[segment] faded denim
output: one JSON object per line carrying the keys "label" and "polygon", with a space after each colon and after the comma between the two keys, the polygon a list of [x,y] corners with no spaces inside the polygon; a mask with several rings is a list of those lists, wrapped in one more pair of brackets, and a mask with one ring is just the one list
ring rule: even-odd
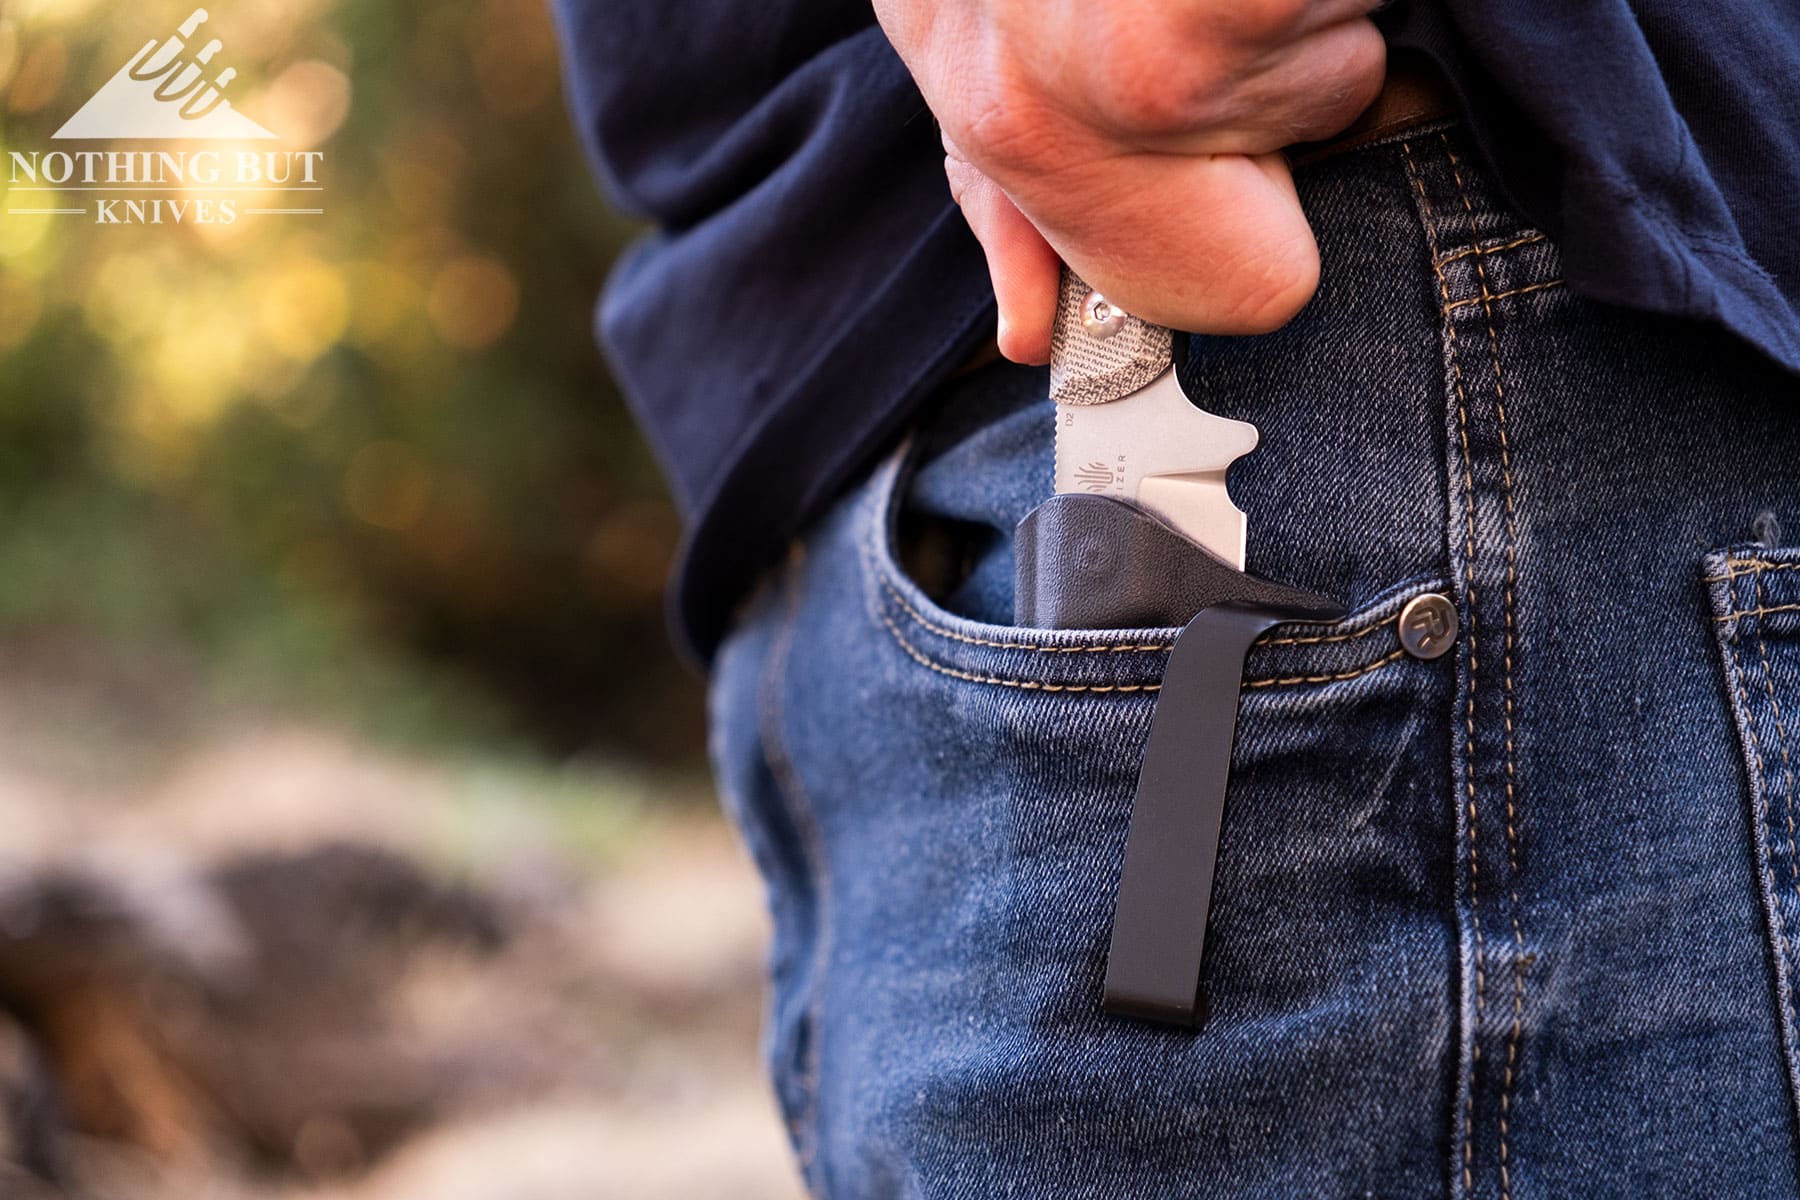
{"label": "faded denim", "polygon": [[[1321,293],[1295,323],[1268,337],[1192,341],[1183,381],[1205,408],[1259,425],[1263,444],[1233,470],[1232,493],[1250,517],[1250,570],[1345,602],[1341,624],[1277,626],[1248,655],[1205,966],[1210,1020],[1191,1033],[1104,1016],[1101,977],[1134,780],[1173,630],[1045,631],[1010,626],[1010,529],[1049,490],[1052,429],[1042,373],[1001,365],[959,380],[893,454],[804,537],[740,618],[713,681],[713,757],[723,796],[767,880],[776,926],[766,1053],[809,1185],[822,1197],[1177,1198],[1795,1196],[1800,971],[1800,547],[1800,425],[1795,384],[1719,333],[1594,305],[1562,287],[1562,249],[1517,219],[1454,127],[1360,149],[1300,173],[1326,265]],[[1407,656],[1395,634],[1400,606],[1425,591],[1453,597],[1463,625],[1454,651],[1432,662]],[[924,576],[915,548],[948,545],[953,571]]]}

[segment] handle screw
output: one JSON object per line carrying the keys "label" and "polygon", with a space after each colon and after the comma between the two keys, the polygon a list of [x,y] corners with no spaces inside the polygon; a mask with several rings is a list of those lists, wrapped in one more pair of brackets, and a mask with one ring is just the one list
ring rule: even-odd
{"label": "handle screw", "polygon": [[1096,291],[1090,291],[1083,302],[1081,312],[1083,329],[1092,337],[1098,340],[1104,340],[1113,336],[1123,328],[1128,316],[1109,302],[1106,298]]}

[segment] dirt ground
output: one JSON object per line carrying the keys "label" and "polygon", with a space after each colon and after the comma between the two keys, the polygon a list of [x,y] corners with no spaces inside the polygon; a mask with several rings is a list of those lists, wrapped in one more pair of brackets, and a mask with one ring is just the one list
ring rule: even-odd
{"label": "dirt ground", "polygon": [[802,1195],[756,1055],[765,918],[760,888],[739,846],[703,797],[704,781],[658,782],[585,766],[560,770],[383,750],[322,726],[222,710],[160,679],[57,661],[45,670],[23,655],[0,669],[0,1015],[0,1125],[0,1195],[105,1200],[682,1200],[788,1198]]}

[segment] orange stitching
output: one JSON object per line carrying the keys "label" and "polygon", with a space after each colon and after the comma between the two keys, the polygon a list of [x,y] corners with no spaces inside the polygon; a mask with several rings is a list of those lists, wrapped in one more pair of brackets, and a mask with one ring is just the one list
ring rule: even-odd
{"label": "orange stitching", "polygon": [[[1759,634],[1756,639],[1762,666],[1765,685],[1778,731],[1778,744],[1785,777],[1786,828],[1795,888],[1800,891],[1800,850],[1796,850],[1796,826],[1794,796],[1795,778],[1790,757],[1785,722],[1772,681],[1772,671],[1765,638]],[[1754,574],[1755,599],[1760,608],[1763,602],[1761,572],[1757,570]]]}
{"label": "orange stitching", "polygon": [[1539,232],[1523,236],[1497,246],[1488,247],[1479,245],[1471,246],[1442,256],[1435,260],[1435,265],[1442,266],[1472,255],[1484,255],[1497,253],[1518,247],[1547,240],[1547,234]]}
{"label": "orange stitching", "polygon": [[[1764,559],[1754,558],[1742,558],[1727,560],[1728,571],[1724,574],[1704,576],[1703,581],[1708,583],[1729,582],[1748,575],[1776,571],[1791,571],[1800,570],[1800,563],[1779,563]],[[1740,571],[1728,569],[1743,566],[1751,568],[1750,570]]]}
{"label": "orange stitching", "polygon": [[[1128,685],[1058,684],[985,675],[964,671],[941,664],[913,646],[885,612],[877,612],[878,616],[906,653],[921,665],[938,673],[967,682],[996,685],[1048,693],[1081,692],[1101,694],[1151,692],[1159,691],[1163,686],[1160,682]],[[1403,648],[1375,662],[1344,673],[1320,676],[1301,676],[1245,681],[1244,688],[1254,688],[1281,685],[1340,681],[1372,673],[1397,661],[1406,655]]]}
{"label": "orange stitching", "polygon": [[1162,683],[1123,685],[1050,684],[1039,681],[1012,679],[966,672],[940,664],[914,647],[905,637],[885,611],[878,611],[877,615],[907,654],[917,662],[935,672],[964,681],[1052,693],[1069,692],[1114,693],[1154,692],[1161,689]]}
{"label": "orange stitching", "polygon": [[[893,585],[879,565],[874,542],[870,539],[863,542],[864,566],[888,594],[916,624],[931,632],[961,643],[987,648],[1024,650],[1038,653],[1115,652],[1125,651],[1162,652],[1172,650],[1173,644],[1130,644],[1058,647],[977,638],[947,629],[922,616]],[[1162,683],[1130,684],[1058,684],[985,675],[945,666],[912,645],[878,603],[876,614],[911,658],[935,672],[966,681],[1047,692],[1128,693],[1159,691]],[[1397,649],[1380,659],[1340,673],[1244,680],[1244,689],[1297,684],[1342,681],[1369,674],[1405,657],[1405,648]],[[1351,633],[1304,638],[1275,639],[1257,643],[1269,645],[1304,644],[1354,640],[1397,621],[1397,613],[1372,626]]]}
{"label": "orange stitching", "polygon": [[[1741,662],[1737,647],[1728,648],[1722,647],[1722,656],[1728,660],[1734,693],[1744,720],[1744,738],[1755,764],[1755,777],[1751,782],[1752,796],[1761,791],[1765,811],[1762,820],[1767,825],[1767,768],[1754,718],[1750,711]],[[1793,968],[1795,949],[1788,940],[1780,913],[1773,868],[1759,863],[1769,890],[1769,909],[1776,941],[1788,969],[1785,977],[1778,973],[1778,988],[1787,993],[1787,1009],[1783,1022],[1791,1053],[1794,1030]],[[1759,831],[1757,844],[1766,863],[1768,856],[1767,838]],[[1800,864],[1796,864],[1796,874],[1800,876]]]}
{"label": "orange stitching", "polygon": [[[1463,460],[1467,523],[1464,582],[1468,598],[1469,617],[1467,637],[1469,672],[1469,687],[1465,720],[1466,795],[1469,821],[1471,918],[1475,945],[1475,1018],[1471,1041],[1471,1076],[1464,1104],[1462,1177],[1465,1193],[1473,1190],[1473,1152],[1474,1068],[1479,1066],[1481,1054],[1480,1035],[1484,1009],[1485,981],[1485,950],[1479,914],[1479,845],[1475,777],[1475,700],[1477,669],[1476,604],[1472,566],[1475,555],[1472,470],[1468,438],[1468,408],[1454,322],[1445,321],[1448,348],[1458,406],[1458,423]],[[1413,156],[1410,142],[1401,142],[1408,173],[1419,200],[1427,238],[1435,252],[1437,243],[1435,218]],[[1448,283],[1434,254],[1433,264],[1445,315],[1450,309]]]}
{"label": "orange stitching", "polygon": [[1441,312],[1447,316],[1452,311],[1477,304],[1487,305],[1493,301],[1500,300],[1554,287],[1563,286],[1567,281],[1563,279],[1556,279],[1519,287],[1498,293],[1487,293],[1484,283],[1481,295],[1445,303]]}
{"label": "orange stitching", "polygon": [[1766,614],[1793,611],[1800,611],[1800,603],[1794,603],[1769,606],[1759,606],[1753,609],[1729,611],[1725,614],[1713,618],[1715,622],[1731,621],[1742,617],[1761,616]]}
{"label": "orange stitching", "polygon": [[[913,607],[886,577],[882,575],[880,586],[917,624],[941,637],[972,646],[984,646],[991,649],[1024,649],[1040,655],[1068,655],[1072,653],[1117,653],[1121,651],[1141,651],[1151,653],[1174,650],[1174,642],[1145,642],[1115,646],[1034,646],[1029,642],[1009,642],[975,637],[935,624]],[[1322,633],[1316,637],[1276,637],[1256,640],[1257,646],[1315,646],[1324,642],[1349,642],[1389,626],[1400,619],[1398,612],[1354,633]],[[1265,687],[1272,684],[1300,684],[1304,682],[1322,682],[1328,678],[1351,678],[1346,675],[1296,676],[1279,680],[1258,680],[1247,682],[1246,687]],[[1356,671],[1368,671],[1387,662],[1383,660],[1374,664],[1365,664]],[[865,547],[872,555],[874,547]]]}
{"label": "orange stitching", "polygon": [[[1162,682],[1135,684],[1056,684],[1036,680],[1008,678],[965,671],[940,663],[915,647],[905,636],[891,617],[877,605],[876,614],[909,657],[937,673],[968,682],[996,685],[1049,693],[1080,692],[1099,694],[1153,692],[1161,690]],[[1379,660],[1336,674],[1300,676],[1247,680],[1242,685],[1246,689],[1295,684],[1335,682],[1370,674],[1397,661],[1406,655],[1402,647]],[[932,629],[883,579],[884,589],[897,600],[906,611],[928,629]]]}
{"label": "orange stitching", "polygon": [[1381,659],[1344,672],[1326,675],[1300,676],[1270,679],[1246,680],[1243,685],[1247,689],[1288,684],[1321,683],[1346,680],[1372,673],[1395,662],[1406,655],[1406,651],[1402,648],[1395,650]]}
{"label": "orange stitching", "polygon": [[[913,621],[932,633],[961,643],[988,648],[1021,650],[1038,653],[1105,653],[1128,652],[1167,652],[1173,649],[1173,643],[1157,643],[1060,646],[1042,646],[1029,643],[986,639],[960,633],[938,625],[917,611],[881,571],[880,584]],[[1355,640],[1397,622],[1398,613],[1362,630],[1340,634],[1269,639],[1258,639],[1256,644],[1264,646],[1319,644]],[[867,552],[873,555],[873,547],[867,547]]]}
{"label": "orange stitching", "polygon": [[1306,637],[1294,637],[1267,639],[1259,639],[1257,644],[1262,646],[1305,645],[1344,642],[1359,639],[1386,627],[1398,623],[1398,612],[1375,624],[1354,632]]}
{"label": "orange stitching", "polygon": [[[1510,922],[1514,940],[1513,1020],[1509,1030],[1499,1110],[1499,1161],[1502,1200],[1510,1200],[1509,1123],[1516,1074],[1515,1070],[1522,1027],[1524,942],[1519,917],[1520,905],[1517,892],[1518,846],[1516,823],[1513,657],[1515,645],[1516,522],[1506,422],[1503,374],[1491,302],[1500,296],[1490,296],[1483,255],[1477,246],[1475,261],[1489,337],[1496,387],[1496,426],[1499,441],[1506,537],[1503,600],[1503,700],[1506,837],[1509,865]],[[1473,221],[1473,209],[1457,156],[1446,135],[1440,134],[1467,216]],[[1503,295],[1536,289],[1527,288]]]}

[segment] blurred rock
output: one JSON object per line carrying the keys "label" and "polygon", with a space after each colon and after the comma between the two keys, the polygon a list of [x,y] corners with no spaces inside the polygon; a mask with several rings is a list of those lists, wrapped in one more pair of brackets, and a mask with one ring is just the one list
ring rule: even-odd
{"label": "blurred rock", "polygon": [[359,1169],[467,1100],[471,1082],[508,1074],[503,1039],[424,1039],[399,1019],[400,986],[421,961],[489,960],[508,942],[507,917],[473,887],[434,880],[404,858],[384,850],[334,844],[298,853],[246,857],[207,872],[144,875],[71,866],[12,876],[0,891],[0,1004],[16,1024],[0,1028],[0,1088],[12,1099],[8,1160],[41,1178],[54,1179],[45,1131],[51,1089],[39,1064],[47,1063],[65,1102],[61,1123],[86,1135],[127,1143],[186,1171],[223,1161],[321,1175]]}
{"label": "blurred rock", "polygon": [[54,1076],[35,1039],[14,1019],[0,1015],[0,1195],[12,1200],[46,1200],[56,1194],[50,1185],[66,1180],[67,1166],[58,1136],[65,1119],[58,1101]]}
{"label": "blurred rock", "polygon": [[475,882],[442,879],[397,850],[341,842],[297,850],[242,851],[210,867],[165,852],[122,856],[117,846],[82,857],[0,870],[0,1196],[8,1200],[542,1200],[790,1197],[798,1195],[753,1056],[757,961],[765,932],[755,883],[717,821],[682,820],[644,838],[636,854],[584,891],[508,889],[509,900]]}

